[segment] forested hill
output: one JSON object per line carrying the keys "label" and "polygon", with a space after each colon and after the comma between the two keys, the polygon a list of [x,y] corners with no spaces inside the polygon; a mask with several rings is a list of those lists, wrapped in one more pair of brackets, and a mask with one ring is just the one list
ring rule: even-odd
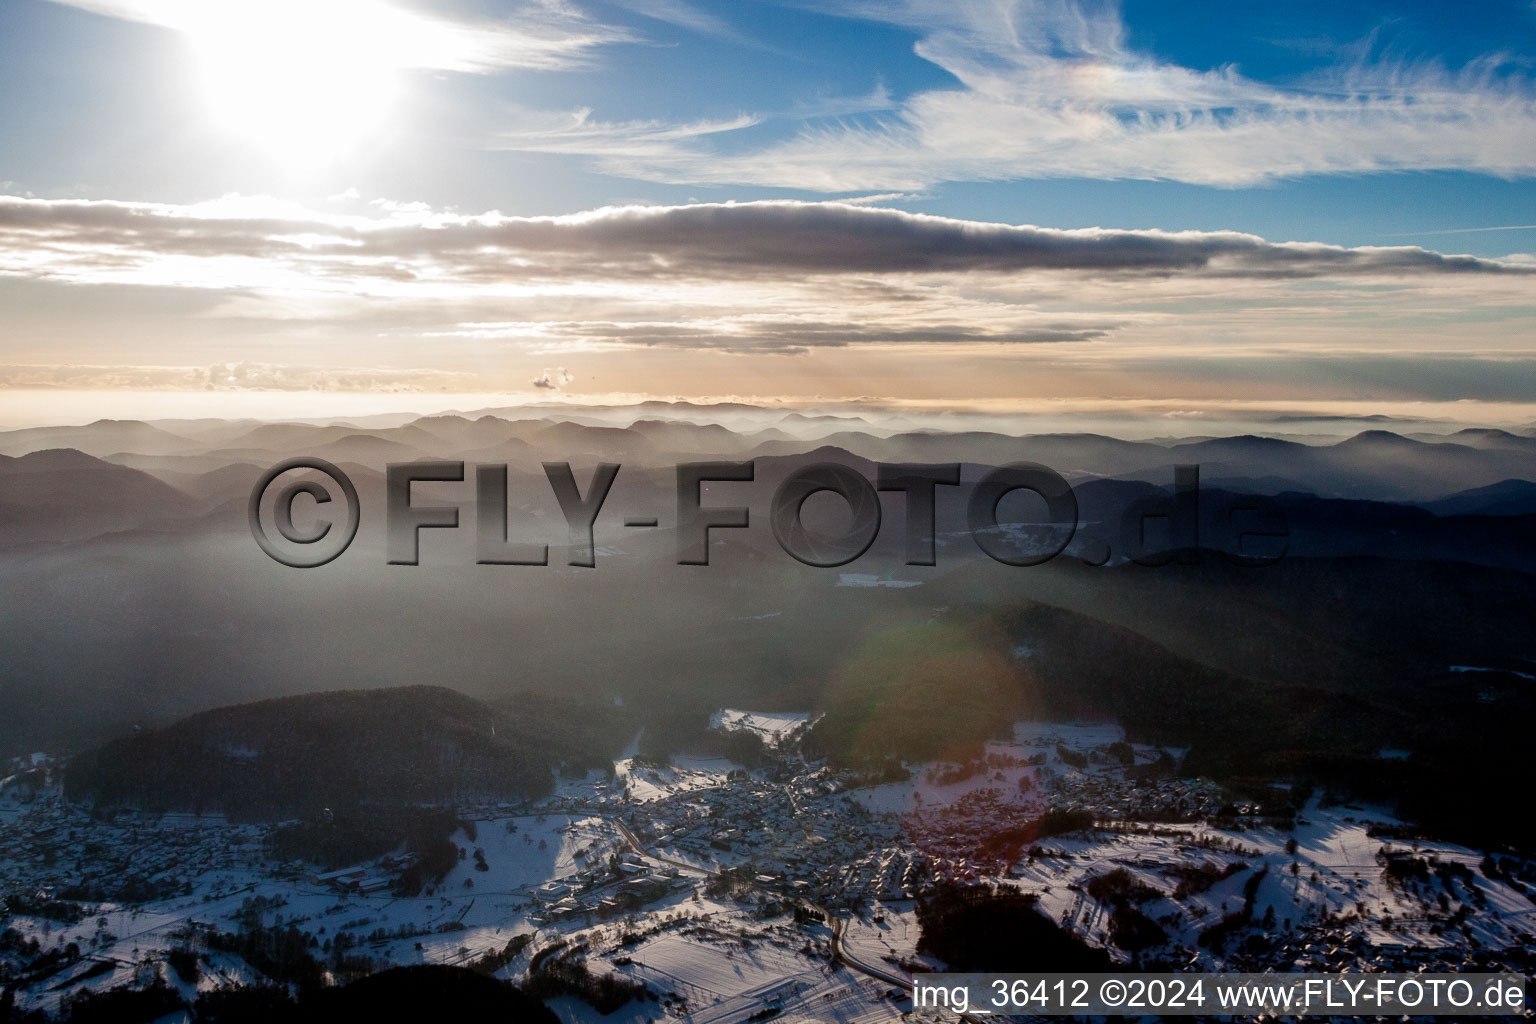
{"label": "forested hill", "polygon": [[525,799],[549,792],[563,755],[532,722],[521,721],[484,703],[443,687],[415,686],[402,688],[318,693],[221,708],[197,714],[165,727],[122,737],[73,760],[65,777],[69,798],[93,801],[97,807],[132,806],[145,810],[222,811],[239,818],[273,818],[363,804],[436,803],[474,795]]}

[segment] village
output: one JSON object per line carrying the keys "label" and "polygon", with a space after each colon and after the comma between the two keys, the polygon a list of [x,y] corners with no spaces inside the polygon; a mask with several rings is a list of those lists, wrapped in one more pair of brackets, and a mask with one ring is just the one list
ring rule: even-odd
{"label": "village", "polygon": [[[232,823],[219,814],[96,814],[63,798],[59,763],[41,754],[12,764],[0,784],[0,979],[18,1007],[56,1013],[80,992],[166,982],[191,1001],[208,990],[289,980],[272,963],[252,964],[248,936],[291,932],[302,938],[302,956],[333,980],[412,963],[471,966],[517,982],[561,964],[592,977],[614,977],[637,995],[610,1020],[748,1021],[770,1011],[787,1019],[880,1020],[910,1015],[909,975],[946,966],[922,948],[916,901],[944,885],[1026,894],[1045,917],[1120,963],[1192,970],[1526,970],[1536,911],[1536,872],[1530,862],[1416,837],[1382,809],[1332,803],[1313,793],[1293,818],[1176,770],[1182,752],[1128,743],[1117,727],[1097,723],[1023,723],[964,762],[904,765],[904,778],[874,778],[805,757],[796,742],[814,716],[720,712],[717,728],[759,730],[769,756],[751,771],[718,757],[675,756],[665,765],[623,757],[608,771],[560,781],[554,795],[533,803],[486,802],[455,807],[457,861],[415,893],[400,886],[420,858],[405,848],[336,868],[273,855],[274,824]],[[572,993],[549,1003],[563,1021],[597,1019],[596,1009]]]}

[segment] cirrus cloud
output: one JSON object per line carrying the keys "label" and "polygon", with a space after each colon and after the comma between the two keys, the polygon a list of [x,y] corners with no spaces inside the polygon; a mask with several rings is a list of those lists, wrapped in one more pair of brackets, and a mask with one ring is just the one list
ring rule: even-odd
{"label": "cirrus cloud", "polygon": [[1246,187],[1310,175],[1456,169],[1514,178],[1536,174],[1536,93],[1525,60],[1493,53],[1453,70],[1435,62],[1370,57],[1369,46],[1293,82],[1277,84],[1247,77],[1233,64],[1193,69],[1133,48],[1117,4],[1097,0],[872,0],[862,2],[809,4],[831,15],[885,23],[915,34],[914,54],[947,73],[958,86],[920,90],[862,118],[776,118],[794,127],[786,137],[720,146],[712,134],[603,121],[585,110],[561,131],[543,118],[514,117],[486,139],[488,148],[587,155],[608,175],[680,184],[745,185],[836,192],[925,189],[944,182],[1055,178],[1158,179],[1221,187]]}

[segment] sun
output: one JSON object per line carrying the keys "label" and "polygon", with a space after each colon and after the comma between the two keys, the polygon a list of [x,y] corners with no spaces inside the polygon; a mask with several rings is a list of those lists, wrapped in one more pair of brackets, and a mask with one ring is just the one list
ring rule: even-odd
{"label": "sun", "polygon": [[202,96],[217,126],[286,165],[319,166],[344,156],[385,127],[398,101],[413,42],[413,18],[373,0],[210,0],[189,6],[182,25],[196,56]]}

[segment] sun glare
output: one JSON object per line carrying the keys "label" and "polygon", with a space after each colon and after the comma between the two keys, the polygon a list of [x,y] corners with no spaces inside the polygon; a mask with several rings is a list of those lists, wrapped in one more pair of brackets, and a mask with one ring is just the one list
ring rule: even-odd
{"label": "sun glare", "polygon": [[205,100],[219,126],[287,165],[304,166],[323,164],[344,155],[380,129],[398,100],[404,68],[408,67],[414,19],[393,8],[365,0],[330,0],[320,3],[285,0],[226,0],[195,5],[183,24],[196,52]]}

